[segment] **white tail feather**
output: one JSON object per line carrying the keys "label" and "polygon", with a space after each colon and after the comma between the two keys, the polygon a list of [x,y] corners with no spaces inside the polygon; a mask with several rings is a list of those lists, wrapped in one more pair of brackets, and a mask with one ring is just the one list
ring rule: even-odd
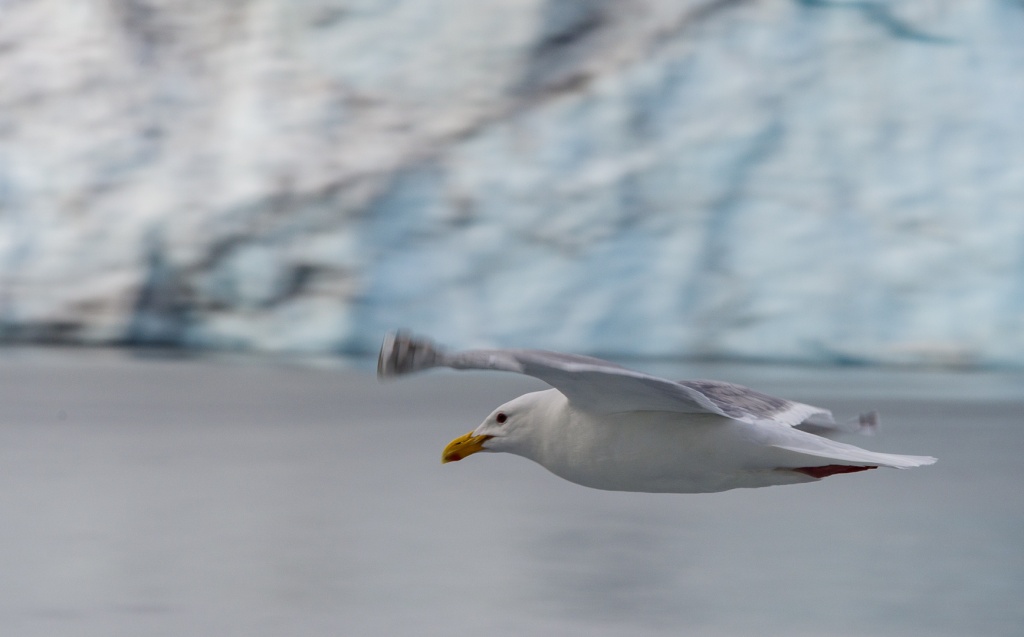
{"label": "white tail feather", "polygon": [[933,464],[938,459],[928,456],[918,456],[873,452],[850,445],[822,440],[831,443],[814,449],[784,445],[772,445],[780,449],[818,458],[826,459],[838,464],[850,464],[862,466],[883,466],[893,468],[904,469]]}

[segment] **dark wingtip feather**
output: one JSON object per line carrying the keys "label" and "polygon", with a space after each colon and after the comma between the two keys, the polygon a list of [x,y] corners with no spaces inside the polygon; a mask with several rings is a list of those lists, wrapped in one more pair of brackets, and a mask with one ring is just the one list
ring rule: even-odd
{"label": "dark wingtip feather", "polygon": [[378,358],[377,375],[380,380],[411,373],[436,366],[442,354],[440,350],[429,340],[417,337],[407,331],[401,330],[396,330],[385,335]]}

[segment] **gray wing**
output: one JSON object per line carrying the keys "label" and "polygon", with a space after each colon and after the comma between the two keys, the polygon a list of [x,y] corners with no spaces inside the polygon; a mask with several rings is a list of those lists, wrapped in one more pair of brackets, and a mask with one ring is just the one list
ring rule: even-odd
{"label": "gray wing", "polygon": [[711,413],[746,422],[772,421],[792,426],[807,422],[826,428],[833,423],[831,413],[827,410],[771,396],[734,384],[717,381],[671,381],[632,370],[596,358],[539,350],[501,349],[448,352],[429,341],[396,331],[385,336],[378,361],[378,377],[383,379],[436,367],[509,371],[538,378],[563,393],[577,408],[597,413],[616,413],[628,411],[667,411],[685,413]]}

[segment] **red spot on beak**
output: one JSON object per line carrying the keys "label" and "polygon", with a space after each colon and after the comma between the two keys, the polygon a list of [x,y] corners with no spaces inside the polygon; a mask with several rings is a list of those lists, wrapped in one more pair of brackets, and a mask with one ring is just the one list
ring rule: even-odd
{"label": "red spot on beak", "polygon": [[826,466],[807,467],[795,468],[791,470],[816,478],[822,478],[837,474],[858,472],[877,468],[877,466],[858,466],[836,465],[824,465]]}

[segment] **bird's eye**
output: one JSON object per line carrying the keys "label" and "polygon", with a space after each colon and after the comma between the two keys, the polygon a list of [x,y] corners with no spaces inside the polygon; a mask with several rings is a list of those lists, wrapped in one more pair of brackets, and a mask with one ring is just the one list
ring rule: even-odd
{"label": "bird's eye", "polygon": [[496,422],[500,424],[504,424],[507,420],[507,416],[504,412],[499,412],[496,416]]}

